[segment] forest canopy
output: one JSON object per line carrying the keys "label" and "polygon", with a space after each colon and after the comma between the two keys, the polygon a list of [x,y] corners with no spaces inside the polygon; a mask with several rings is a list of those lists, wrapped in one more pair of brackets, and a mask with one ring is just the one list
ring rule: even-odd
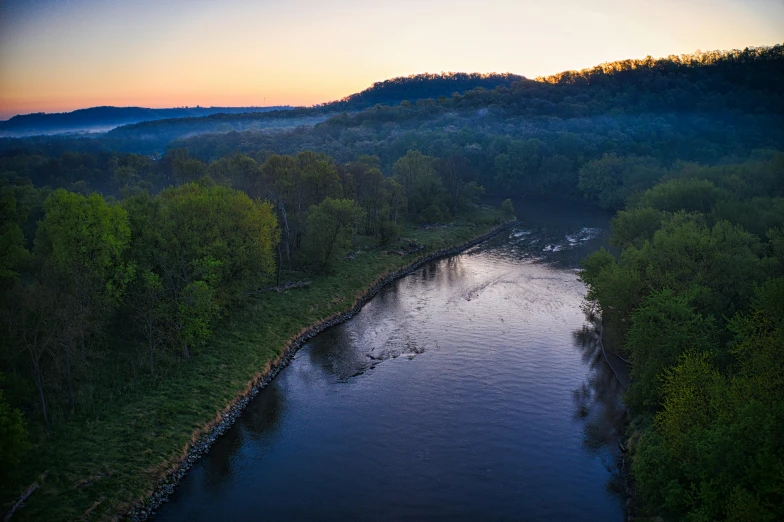
{"label": "forest canopy", "polygon": [[[63,136],[0,140],[0,316],[3,322],[0,356],[0,479],[18,488],[22,479],[12,474],[21,456],[69,422],[100,417],[101,407],[131,392],[142,377],[162,386],[194,358],[209,357],[207,347],[216,326],[289,278],[326,277],[363,248],[387,256],[419,247],[404,238],[404,230],[456,221],[468,227],[515,217],[512,201],[549,195],[585,199],[614,212],[610,250],[601,250],[585,260],[581,276],[601,317],[604,342],[631,363],[632,382],[624,399],[630,410],[631,467],[644,515],[694,520],[783,518],[784,420],[784,334],[784,45],[735,51],[621,61],[533,80],[507,75],[424,75],[382,82],[352,97],[320,106],[257,114],[222,114],[139,123],[93,137]],[[498,213],[480,208],[488,195],[502,204]]]}

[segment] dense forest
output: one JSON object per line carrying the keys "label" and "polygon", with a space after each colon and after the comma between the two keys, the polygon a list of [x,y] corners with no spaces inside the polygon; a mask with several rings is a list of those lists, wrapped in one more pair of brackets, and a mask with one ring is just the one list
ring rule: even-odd
{"label": "dense forest", "polygon": [[760,163],[684,169],[646,191],[631,197],[612,222],[612,242],[621,252],[617,258],[604,249],[586,259],[582,277],[590,289],[588,297],[598,305],[603,320],[605,340],[631,361],[631,384],[624,398],[632,416],[629,445],[633,456],[632,470],[644,513],[688,520],[781,520],[784,515],[784,364],[784,155],[780,154]]}
{"label": "dense forest", "polygon": [[[402,82],[411,98],[396,105],[380,105],[354,113],[350,110],[330,116],[333,105],[258,115],[216,115],[205,118],[160,121],[122,127],[96,139],[0,140],[1,156],[39,156],[38,162],[73,151],[109,155],[119,151],[157,156],[175,148],[187,148],[189,155],[206,163],[240,152],[262,162],[270,154],[294,154],[305,149],[326,154],[344,164],[366,154],[379,157],[381,171],[389,173],[395,161],[411,149],[436,157],[461,156],[474,173],[474,180],[492,192],[523,194],[561,193],[587,197],[610,209],[621,208],[628,194],[648,188],[681,161],[714,165],[747,161],[764,149],[784,149],[784,102],[780,88],[784,66],[784,46],[719,53],[617,62],[578,72],[571,72],[536,81],[521,80],[489,90],[481,88],[450,96],[415,97],[429,93],[422,79]],[[230,130],[244,120],[259,127],[255,130]],[[62,183],[83,181],[66,175]],[[217,125],[225,125],[224,132],[215,132]]]}
{"label": "dense forest", "polygon": [[[0,136],[32,136],[36,134],[88,130],[107,133],[99,138],[64,136],[59,137],[58,144],[61,150],[85,151],[90,150],[117,150],[127,152],[149,153],[162,152],[173,139],[207,132],[222,133],[237,131],[249,131],[282,130],[314,125],[343,112],[353,113],[378,104],[395,105],[410,99],[449,96],[478,88],[493,89],[500,86],[507,86],[524,78],[508,74],[481,74],[449,73],[415,75],[378,82],[366,90],[343,99],[306,108],[276,107],[252,108],[202,108],[158,109],[99,107],[60,114],[34,114],[15,117],[0,123]],[[31,138],[24,142],[52,146],[51,140]],[[16,141],[5,143],[13,147]]]}
{"label": "dense forest", "polygon": [[[27,441],[20,412],[31,426],[41,425],[45,433],[77,411],[89,412],[98,399],[95,371],[112,364],[131,364],[134,371],[155,375],[163,367],[186,360],[208,339],[215,321],[240,305],[244,297],[279,283],[281,271],[327,273],[335,259],[357,245],[357,235],[384,248],[398,239],[405,223],[438,223],[474,213],[484,188],[464,178],[460,160],[433,158],[411,150],[394,164],[392,177],[381,174],[377,157],[361,157],[349,164],[335,164],[330,157],[304,150],[295,156],[270,155],[261,164],[246,156],[232,156],[205,165],[178,148],[155,162],[144,156],[76,157],[95,161],[96,173],[115,170],[103,186],[104,193],[35,186],[25,177],[2,178],[2,289],[4,406],[14,405],[9,422],[14,431],[1,455],[5,472],[20,458]],[[70,176],[83,178],[83,189],[93,178],[78,159]],[[39,172],[55,173],[57,164],[68,167],[67,156],[39,165]],[[113,337],[134,338],[137,344],[129,347],[108,341]],[[41,179],[20,163],[16,169],[46,183],[57,178]]]}
{"label": "dense forest", "polygon": [[[534,197],[551,194],[587,199],[617,212],[612,227],[613,254],[603,249],[586,260],[582,276],[602,324],[605,343],[631,362],[632,383],[627,394],[632,471],[642,513],[695,520],[782,518],[784,479],[782,335],[784,284],[784,45],[769,48],[617,62],[531,81],[509,75],[432,75],[385,82],[341,102],[258,115],[222,115],[141,123],[89,138],[42,137],[0,140],[0,316],[3,320],[0,389],[0,460],[5,490],[15,493],[29,476],[14,471],[26,452],[45,443],[58,426],[95,417],[143,375],[163,388],[169,376],[200,355],[216,326],[243,308],[248,299],[293,278],[329,273],[350,251],[413,249],[403,230],[457,219],[490,223],[480,208],[483,194]],[[500,211],[507,220],[515,214],[508,200]]]}

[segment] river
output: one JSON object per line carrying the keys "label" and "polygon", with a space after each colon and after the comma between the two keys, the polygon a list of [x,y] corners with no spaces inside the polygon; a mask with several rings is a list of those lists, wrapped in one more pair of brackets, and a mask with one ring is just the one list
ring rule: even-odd
{"label": "river", "polygon": [[315,337],[297,353],[291,363],[249,405],[237,422],[185,476],[169,501],[156,515],[155,521],[232,520],[624,520],[624,502],[616,470],[618,436],[622,428],[619,382],[597,349],[594,332],[581,308],[586,287],[577,278],[578,261],[606,241],[609,215],[586,205],[553,201],[515,202],[522,223],[505,234],[458,256],[434,262],[386,287],[354,318]]}

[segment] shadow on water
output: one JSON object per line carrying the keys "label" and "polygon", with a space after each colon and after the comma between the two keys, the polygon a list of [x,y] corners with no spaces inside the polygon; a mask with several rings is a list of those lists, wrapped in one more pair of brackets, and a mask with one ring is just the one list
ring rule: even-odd
{"label": "shadow on water", "polygon": [[236,467],[240,450],[249,443],[263,441],[271,434],[276,432],[284,411],[284,399],[283,394],[276,385],[269,386],[253,400],[243,412],[234,428],[229,430],[213,444],[210,450],[210,458],[203,459],[206,475],[215,478],[205,483],[206,489],[218,489],[224,479],[231,477],[236,474]]}

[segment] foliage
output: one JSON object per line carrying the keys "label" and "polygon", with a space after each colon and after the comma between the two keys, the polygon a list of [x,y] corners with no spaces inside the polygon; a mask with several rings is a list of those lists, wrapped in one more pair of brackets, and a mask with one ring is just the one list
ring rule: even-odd
{"label": "foliage", "polygon": [[[24,454],[30,448],[25,422],[20,410],[10,406],[5,397],[2,390],[0,388],[0,478],[5,478],[4,475],[8,474],[14,467],[19,465]],[[0,384],[2,384],[4,379],[0,372]]]}
{"label": "foliage", "polygon": [[634,417],[632,467],[642,514],[661,515],[680,520],[778,520],[784,517],[784,452],[780,437],[784,419],[784,357],[784,279],[772,277],[781,273],[781,192],[770,173],[778,172],[780,159],[775,154],[767,161],[717,167],[681,165],[673,178],[628,198],[626,208],[614,217],[611,242],[622,249],[617,259],[604,249],[585,259],[581,278],[589,285],[588,298],[598,304],[613,345],[622,349],[631,359],[631,383],[624,397]]}
{"label": "foliage", "polygon": [[515,215],[515,210],[512,202],[508,197],[500,204],[500,209],[506,219],[512,219]]}
{"label": "foliage", "polygon": [[337,253],[348,245],[352,234],[356,229],[363,216],[363,210],[352,199],[333,199],[328,197],[319,204],[311,207],[308,219],[308,240],[314,261],[322,273],[326,272]]}
{"label": "foliage", "polygon": [[28,253],[25,247],[25,239],[21,225],[24,221],[26,212],[21,212],[18,208],[15,193],[8,187],[0,187],[0,287],[19,277],[19,268],[27,259]]}
{"label": "foliage", "polygon": [[[695,520],[782,518],[782,318],[784,262],[784,153],[782,81],[782,46],[692,56],[623,61],[534,81],[507,77],[425,76],[387,82],[351,99],[320,106],[266,114],[213,115],[206,118],[164,120],[128,126],[97,137],[0,139],[0,318],[0,369],[11,377],[0,406],[12,432],[19,434],[19,411],[39,449],[14,468],[14,481],[3,493],[9,498],[44,469],[52,469],[51,481],[29,507],[30,518],[79,518],[92,508],[102,518],[148,491],[158,469],[178,459],[187,441],[277,356],[285,341],[306,326],[352,304],[358,292],[382,274],[409,262],[376,249],[379,243],[392,252],[401,235],[431,251],[474,235],[476,226],[428,229],[411,225],[469,218],[481,223],[499,222],[476,205],[484,190],[507,199],[500,207],[507,220],[515,213],[510,199],[556,193],[584,197],[616,211],[611,241],[620,255],[602,249],[586,260],[581,276],[603,317],[605,342],[632,359],[632,384],[626,396],[640,431],[631,462],[645,513]],[[274,280],[308,271],[314,285],[294,294],[259,293]],[[451,95],[451,87],[488,84],[498,86]],[[85,489],[72,484],[105,476]]]}

